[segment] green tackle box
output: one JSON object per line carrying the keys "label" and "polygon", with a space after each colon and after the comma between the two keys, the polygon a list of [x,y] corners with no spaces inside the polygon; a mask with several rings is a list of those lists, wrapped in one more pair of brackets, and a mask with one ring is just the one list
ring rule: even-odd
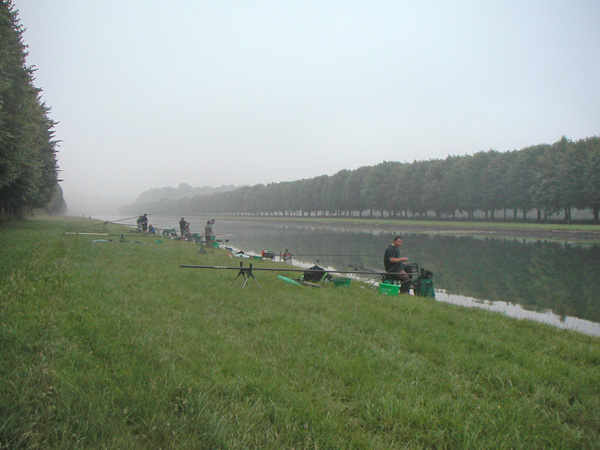
{"label": "green tackle box", "polygon": [[349,278],[343,277],[340,277],[336,278],[332,278],[332,281],[335,287],[346,287],[350,286],[351,282],[351,279]]}
{"label": "green tackle box", "polygon": [[399,293],[399,286],[397,285],[392,284],[380,283],[379,286],[379,292],[385,295],[397,296]]}

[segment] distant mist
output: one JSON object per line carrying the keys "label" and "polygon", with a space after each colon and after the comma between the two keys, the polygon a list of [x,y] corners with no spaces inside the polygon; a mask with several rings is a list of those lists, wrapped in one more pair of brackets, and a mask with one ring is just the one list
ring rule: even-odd
{"label": "distant mist", "polygon": [[73,216],[79,216],[83,215],[87,216],[108,215],[114,215],[118,214],[118,209],[121,205],[135,202],[135,198],[117,195],[93,195],[69,192],[65,191],[64,195],[68,208],[68,215]]}

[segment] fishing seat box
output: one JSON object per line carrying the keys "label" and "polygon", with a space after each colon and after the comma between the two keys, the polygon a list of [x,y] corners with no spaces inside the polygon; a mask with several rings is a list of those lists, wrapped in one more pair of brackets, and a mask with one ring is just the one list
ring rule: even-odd
{"label": "fishing seat box", "polygon": [[399,293],[399,286],[394,284],[379,283],[379,292],[385,295],[397,296]]}

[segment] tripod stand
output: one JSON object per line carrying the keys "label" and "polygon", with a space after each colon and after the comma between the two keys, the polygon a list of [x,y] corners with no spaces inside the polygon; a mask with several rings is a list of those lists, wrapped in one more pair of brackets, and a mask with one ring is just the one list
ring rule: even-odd
{"label": "tripod stand", "polygon": [[254,276],[252,272],[252,264],[249,265],[249,267],[243,267],[243,263],[240,263],[240,269],[238,273],[232,283],[232,285],[236,281],[238,277],[242,276],[244,278],[244,282],[242,286],[242,290],[245,287],[251,277],[254,280],[261,290],[262,288]]}

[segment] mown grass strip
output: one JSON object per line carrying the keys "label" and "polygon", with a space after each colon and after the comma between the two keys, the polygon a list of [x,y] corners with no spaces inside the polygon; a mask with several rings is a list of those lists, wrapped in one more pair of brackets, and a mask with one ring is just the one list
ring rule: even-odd
{"label": "mown grass strip", "polygon": [[[466,309],[416,297],[388,297],[355,282],[348,288],[314,289],[289,285],[270,272],[257,272],[262,289],[251,283],[244,290],[232,271],[179,269],[180,264],[232,265],[224,250],[200,255],[197,245],[166,239],[162,245],[150,239],[127,238],[132,243],[92,243],[97,237],[63,235],[90,223],[81,219],[36,218],[26,222],[0,224],[0,355],[0,448],[95,449],[271,449],[518,448],[596,448],[600,437],[600,342],[595,338],[483,311]],[[256,261],[256,266],[277,267],[276,263]],[[123,230],[114,224],[110,232]]]}

